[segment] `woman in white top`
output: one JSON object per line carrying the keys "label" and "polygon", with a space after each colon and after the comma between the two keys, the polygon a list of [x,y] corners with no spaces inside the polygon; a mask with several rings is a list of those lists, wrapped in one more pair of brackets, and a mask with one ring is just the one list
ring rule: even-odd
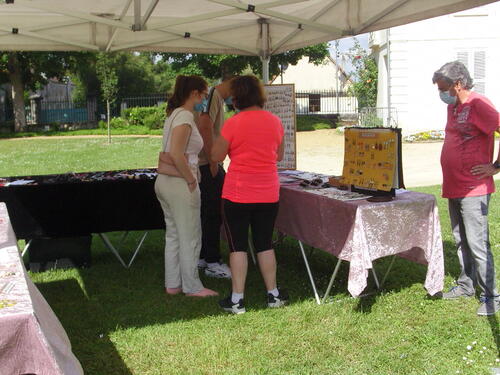
{"label": "woman in white top", "polygon": [[177,294],[183,292],[186,296],[200,297],[217,296],[217,292],[203,287],[199,278],[197,264],[201,247],[200,195],[197,172],[198,168],[198,155],[203,146],[203,141],[195,124],[192,111],[195,105],[201,103],[207,94],[207,83],[201,78],[197,76],[179,76],[176,81],[174,92],[167,105],[167,119],[164,126],[163,145],[163,150],[169,152],[175,166],[182,177],[158,174],[155,184],[155,193],[163,209],[166,227],[165,240],[165,286],[167,294]]}

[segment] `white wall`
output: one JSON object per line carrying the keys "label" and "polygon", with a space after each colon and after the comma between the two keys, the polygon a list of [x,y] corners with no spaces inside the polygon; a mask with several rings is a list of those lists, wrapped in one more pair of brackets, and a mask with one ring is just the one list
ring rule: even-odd
{"label": "white wall", "polygon": [[[275,84],[295,84],[295,92],[315,90],[336,90],[338,73],[335,64],[330,60],[326,58],[325,63],[318,65],[310,64],[308,57],[304,57],[295,65],[289,65],[283,73],[283,82],[281,82],[281,76],[277,76],[272,83]],[[342,91],[344,89],[342,81],[339,81],[339,90]]]}
{"label": "white wall", "polygon": [[385,61],[387,53],[386,44],[386,31],[378,31],[371,36],[370,45],[379,67],[379,86],[377,107],[387,107],[389,90],[391,106],[397,109],[399,124],[405,134],[410,134],[425,130],[444,129],[446,120],[446,108],[439,98],[436,86],[432,84],[432,74],[446,62],[457,60],[458,52],[469,52],[469,69],[474,79],[479,82],[474,73],[474,53],[485,51],[485,68],[484,93],[499,110],[500,106],[500,91],[497,87],[500,83],[500,69],[498,68],[500,60],[500,3],[494,3],[489,5],[458,13],[418,22],[390,29],[390,90],[387,89],[387,67]]}

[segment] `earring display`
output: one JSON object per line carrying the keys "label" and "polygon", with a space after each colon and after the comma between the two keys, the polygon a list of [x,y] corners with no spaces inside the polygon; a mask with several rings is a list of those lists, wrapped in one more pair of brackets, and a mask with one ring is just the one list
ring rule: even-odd
{"label": "earring display", "polygon": [[350,185],[356,188],[366,189],[372,191],[386,192],[390,192],[403,186],[401,158],[401,133],[400,129],[394,128],[360,128],[354,127],[345,129],[345,141],[343,175],[343,183]]}

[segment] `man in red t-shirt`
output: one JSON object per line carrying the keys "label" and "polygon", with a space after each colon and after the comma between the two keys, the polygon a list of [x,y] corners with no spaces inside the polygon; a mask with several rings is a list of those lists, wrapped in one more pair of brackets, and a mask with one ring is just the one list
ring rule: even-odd
{"label": "man in red t-shirt", "polygon": [[491,194],[496,191],[492,175],[500,172],[500,153],[493,163],[494,132],[500,130],[500,118],[498,112],[487,98],[469,90],[473,87],[471,77],[466,67],[457,60],[444,65],[433,75],[433,83],[437,84],[441,100],[449,105],[444,142],[441,155],[441,163],[443,175],[442,196],[449,199],[449,210],[453,234],[457,245],[457,251],[461,269],[461,273],[457,281],[457,285],[442,295],[444,299],[455,299],[461,297],[474,297],[475,287],[479,286],[481,293],[481,304],[477,311],[477,315],[493,315],[500,310],[500,297],[496,287],[496,280],[494,262],[489,240],[488,225],[488,208]]}

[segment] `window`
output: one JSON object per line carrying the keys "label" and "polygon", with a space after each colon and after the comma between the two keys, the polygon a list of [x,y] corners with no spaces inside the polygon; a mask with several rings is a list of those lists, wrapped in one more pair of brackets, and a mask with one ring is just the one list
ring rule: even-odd
{"label": "window", "polygon": [[486,92],[486,51],[482,50],[476,50],[472,51],[457,51],[457,60],[461,62],[466,66],[470,73],[473,79],[474,87],[474,91],[484,95]]}
{"label": "window", "polygon": [[321,110],[321,94],[309,94],[309,112],[320,112]]}

